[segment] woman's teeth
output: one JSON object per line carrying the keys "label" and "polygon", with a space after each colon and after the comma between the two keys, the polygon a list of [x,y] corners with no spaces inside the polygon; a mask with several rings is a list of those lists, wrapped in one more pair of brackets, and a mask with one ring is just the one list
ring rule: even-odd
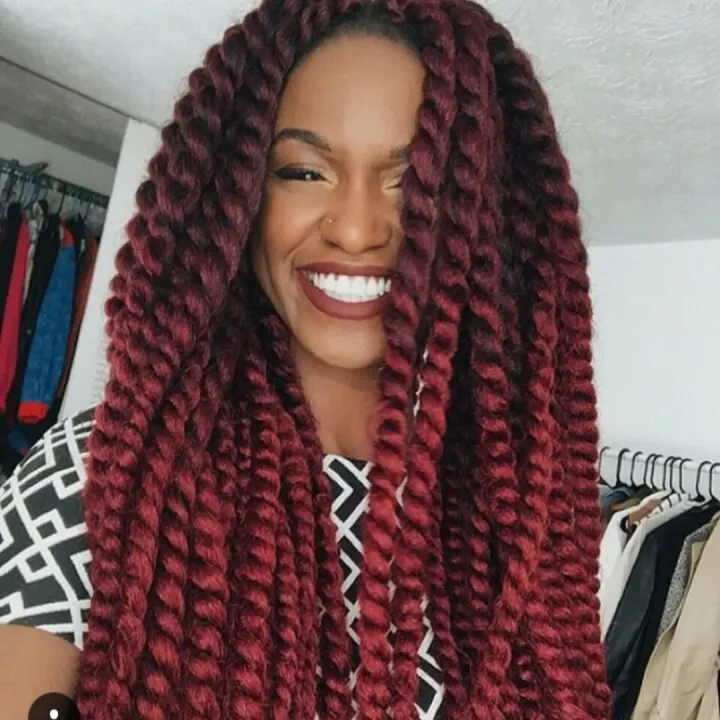
{"label": "woman's teeth", "polygon": [[332,298],[346,303],[360,303],[374,301],[381,297],[391,289],[391,279],[380,277],[352,276],[309,272],[308,276],[313,285]]}

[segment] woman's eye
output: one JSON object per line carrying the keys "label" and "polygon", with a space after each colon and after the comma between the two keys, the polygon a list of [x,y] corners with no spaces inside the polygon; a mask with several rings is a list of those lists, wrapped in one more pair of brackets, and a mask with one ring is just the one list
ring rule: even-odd
{"label": "woman's eye", "polygon": [[405,177],[407,172],[407,168],[395,178],[393,180],[388,187],[392,190],[401,189]]}
{"label": "woman's eye", "polygon": [[324,179],[322,175],[316,171],[304,168],[291,167],[289,168],[282,168],[274,172],[275,176],[283,180],[293,181],[314,182],[321,181]]}

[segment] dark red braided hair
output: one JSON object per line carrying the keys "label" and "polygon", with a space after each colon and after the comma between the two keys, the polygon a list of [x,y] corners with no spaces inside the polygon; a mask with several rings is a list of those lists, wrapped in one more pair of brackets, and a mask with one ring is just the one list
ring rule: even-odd
{"label": "dark red braided hair", "polygon": [[[210,49],[202,67],[194,71],[140,189],[107,306],[111,376],[93,431],[85,499],[94,593],[77,689],[82,714],[97,720],[144,718],[348,720],[357,712],[361,720],[417,719],[418,653],[428,616],[445,680],[444,719],[600,720],[609,712],[596,593],[599,522],[595,476],[597,435],[591,364],[591,308],[577,204],[548,104],[528,60],[501,25],[470,0],[267,0]],[[339,33],[381,34],[412,46],[426,67],[425,93],[404,185],[403,242],[385,319],[386,345],[368,510],[363,523],[364,561],[360,579],[360,666],[353,700],[341,570],[320,441],[294,365],[287,329],[258,286],[245,252],[258,215],[276,109],[289,72],[308,52]],[[417,386],[421,400],[412,422]]]}

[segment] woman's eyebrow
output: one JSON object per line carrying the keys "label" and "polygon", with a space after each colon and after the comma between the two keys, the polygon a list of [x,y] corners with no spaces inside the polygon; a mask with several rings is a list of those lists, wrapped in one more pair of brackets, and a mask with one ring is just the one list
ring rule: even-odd
{"label": "woman's eyebrow", "polygon": [[292,140],[302,142],[316,148],[327,152],[331,151],[331,146],[323,137],[312,131],[304,129],[291,127],[285,128],[278,132],[273,141],[273,146],[278,145],[281,141]]}
{"label": "woman's eyebrow", "polygon": [[[278,132],[273,141],[273,147],[284,141],[295,140],[311,146],[325,152],[331,152],[332,150],[330,143],[320,135],[313,131],[305,129],[292,127],[282,129]],[[405,162],[409,159],[410,144],[391,149],[388,153],[388,158],[392,161]]]}

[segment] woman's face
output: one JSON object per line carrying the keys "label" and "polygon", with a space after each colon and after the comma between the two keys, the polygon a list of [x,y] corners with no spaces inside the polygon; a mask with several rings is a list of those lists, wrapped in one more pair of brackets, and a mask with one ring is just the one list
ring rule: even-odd
{"label": "woman's face", "polygon": [[309,55],[294,71],[280,100],[268,170],[258,237],[253,247],[253,267],[261,285],[294,336],[297,350],[309,354],[322,365],[349,370],[376,368],[382,359],[385,341],[381,320],[384,298],[389,288],[388,276],[395,263],[402,236],[400,221],[402,202],[400,180],[408,164],[407,151],[416,130],[417,114],[422,98],[424,69],[419,59],[402,44],[383,38],[354,36],[333,38]]}

